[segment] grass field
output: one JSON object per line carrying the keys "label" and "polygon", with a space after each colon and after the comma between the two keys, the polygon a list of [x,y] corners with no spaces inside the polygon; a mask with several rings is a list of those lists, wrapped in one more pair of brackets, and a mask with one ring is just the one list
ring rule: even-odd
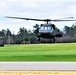
{"label": "grass field", "polygon": [[74,43],[67,43],[63,44],[36,44],[22,45],[5,45],[4,47],[0,47],[0,61],[76,61],[76,44]]}

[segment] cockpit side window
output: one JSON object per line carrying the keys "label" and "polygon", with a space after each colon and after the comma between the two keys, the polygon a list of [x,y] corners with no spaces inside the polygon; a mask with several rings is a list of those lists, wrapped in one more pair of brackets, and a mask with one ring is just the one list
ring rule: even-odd
{"label": "cockpit side window", "polygon": [[44,26],[42,26],[41,25],[40,30],[44,30]]}
{"label": "cockpit side window", "polygon": [[48,30],[52,30],[51,26],[48,26]]}

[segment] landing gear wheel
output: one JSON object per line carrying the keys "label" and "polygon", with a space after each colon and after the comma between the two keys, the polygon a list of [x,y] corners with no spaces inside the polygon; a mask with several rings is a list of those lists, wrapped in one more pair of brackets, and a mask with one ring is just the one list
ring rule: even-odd
{"label": "landing gear wheel", "polygon": [[50,38],[50,43],[55,43],[55,38],[53,37],[54,38]]}
{"label": "landing gear wheel", "polygon": [[38,39],[38,42],[40,42],[40,36]]}
{"label": "landing gear wheel", "polygon": [[53,43],[55,43],[55,38],[53,38]]}

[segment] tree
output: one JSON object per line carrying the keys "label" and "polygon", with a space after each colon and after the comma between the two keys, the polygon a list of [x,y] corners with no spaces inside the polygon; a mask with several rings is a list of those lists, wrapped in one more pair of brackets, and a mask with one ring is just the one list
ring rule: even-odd
{"label": "tree", "polygon": [[8,28],[6,31],[6,36],[11,36],[12,35],[10,30]]}
{"label": "tree", "polygon": [[7,33],[5,29],[2,29],[2,31],[6,37],[6,33]]}
{"label": "tree", "polygon": [[62,32],[56,27],[55,28],[55,33],[58,34]]}
{"label": "tree", "polygon": [[64,29],[65,33],[73,38],[76,38],[76,23],[74,24],[70,27],[69,26],[65,26]]}
{"label": "tree", "polygon": [[5,40],[6,40],[5,35],[3,31],[0,31],[0,46],[4,46]]}
{"label": "tree", "polygon": [[20,28],[18,33],[16,37],[16,42],[21,43],[23,41],[28,41],[28,33],[27,29],[23,27],[24,28]]}
{"label": "tree", "polygon": [[0,31],[0,37],[5,37],[5,36],[4,32]]}
{"label": "tree", "polygon": [[35,34],[37,35],[39,31],[39,25],[37,23],[34,27],[35,30],[34,31]]}

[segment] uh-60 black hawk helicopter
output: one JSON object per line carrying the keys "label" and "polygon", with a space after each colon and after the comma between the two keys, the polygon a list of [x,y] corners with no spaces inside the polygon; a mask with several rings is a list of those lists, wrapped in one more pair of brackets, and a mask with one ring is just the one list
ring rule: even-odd
{"label": "uh-60 black hawk helicopter", "polygon": [[[76,21],[76,20],[74,20],[72,19],[73,17],[62,18],[58,19],[37,19],[29,18],[15,17],[6,16],[6,18],[10,18],[19,19],[28,20],[39,21],[43,21],[47,23],[45,24],[41,24],[39,29],[38,32],[38,42],[39,42],[41,37],[44,38],[50,39],[50,42],[56,43],[55,42],[55,37],[62,37],[62,35],[59,31],[59,33],[56,33],[56,26],[53,24],[48,23],[53,21],[56,22],[70,21]],[[52,40],[53,41],[51,41],[51,40]],[[71,19],[70,19],[70,18],[71,18]]]}

